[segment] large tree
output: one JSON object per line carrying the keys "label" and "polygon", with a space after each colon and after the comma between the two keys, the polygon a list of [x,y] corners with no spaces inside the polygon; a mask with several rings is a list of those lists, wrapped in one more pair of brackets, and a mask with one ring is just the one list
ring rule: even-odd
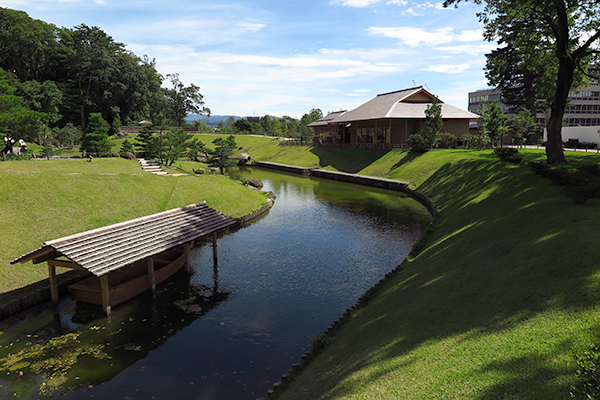
{"label": "large tree", "polygon": [[[577,69],[587,75],[589,66],[597,57],[600,51],[600,0],[471,0],[477,4],[485,3],[484,9],[478,14],[486,29],[486,39],[509,43],[529,43],[528,49],[535,48],[534,43],[541,37],[546,38],[546,43],[551,44],[548,49],[540,48],[535,51],[546,52],[557,69],[550,107],[550,116],[547,127],[548,139],[546,146],[547,162],[553,164],[565,163],[561,132],[565,108],[568,100],[568,95],[575,81]],[[445,0],[444,6],[457,5],[463,0]],[[530,21],[537,30],[523,29],[524,21]]]}
{"label": "large tree", "polygon": [[172,87],[168,88],[163,88],[164,95],[167,100],[167,105],[170,117],[176,122],[178,126],[182,126],[185,122],[185,119],[189,113],[202,114],[210,114],[210,110],[202,105],[204,105],[203,97],[200,93],[200,88],[192,83],[186,88],[179,79],[178,74],[168,74],[167,77],[170,80]]}

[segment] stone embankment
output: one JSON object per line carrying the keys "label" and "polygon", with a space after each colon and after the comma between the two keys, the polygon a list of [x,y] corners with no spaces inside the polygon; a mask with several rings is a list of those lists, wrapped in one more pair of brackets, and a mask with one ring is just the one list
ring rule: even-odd
{"label": "stone embankment", "polygon": [[423,194],[415,190],[409,188],[409,183],[390,179],[345,173],[313,168],[298,167],[268,162],[255,162],[254,166],[281,171],[317,177],[368,186],[403,192],[409,195],[426,207],[435,219],[436,211],[434,204]]}

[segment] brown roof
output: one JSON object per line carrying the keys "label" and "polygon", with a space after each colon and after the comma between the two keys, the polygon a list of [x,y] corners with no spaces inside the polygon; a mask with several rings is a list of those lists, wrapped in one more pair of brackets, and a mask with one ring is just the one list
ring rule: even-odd
{"label": "brown roof", "polygon": [[[335,116],[335,118],[329,121],[325,121],[325,117],[308,126],[325,125],[329,123],[344,123],[356,121],[387,119],[421,119],[425,118],[425,110],[432,102],[435,96],[420,86],[397,91],[381,94],[353,110]],[[447,119],[479,119],[478,115],[444,103],[440,100],[442,107],[442,118]]]}
{"label": "brown roof", "polygon": [[22,263],[32,260],[36,263],[59,257],[65,257],[95,275],[100,276],[146,258],[236,224],[237,220],[223,214],[202,202],[123,222],[45,242],[43,246],[12,261],[11,264]]}
{"label": "brown roof", "polygon": [[346,110],[342,110],[344,111],[340,111],[332,112],[308,125],[307,126],[311,127],[322,126],[327,125],[332,123],[339,117],[347,112]]}

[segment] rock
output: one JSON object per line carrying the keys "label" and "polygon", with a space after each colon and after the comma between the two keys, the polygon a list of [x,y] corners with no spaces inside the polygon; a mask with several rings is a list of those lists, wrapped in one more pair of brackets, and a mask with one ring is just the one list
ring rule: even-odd
{"label": "rock", "polygon": [[264,186],[262,182],[259,180],[254,178],[250,178],[247,180],[249,185],[256,188],[260,188]]}

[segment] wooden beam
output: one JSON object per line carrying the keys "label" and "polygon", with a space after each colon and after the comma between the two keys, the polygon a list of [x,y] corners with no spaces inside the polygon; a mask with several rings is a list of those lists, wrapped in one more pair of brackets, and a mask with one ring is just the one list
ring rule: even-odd
{"label": "wooden beam", "polygon": [[58,304],[59,298],[58,288],[58,284],[56,274],[55,266],[48,264],[49,274],[49,279],[51,295],[51,300],[53,305],[54,305]]}
{"label": "wooden beam", "polygon": [[102,299],[102,303],[103,309],[104,309],[107,316],[111,314],[110,296],[108,278],[108,274],[107,274],[100,276],[101,287]]}
{"label": "wooden beam", "polygon": [[84,270],[85,272],[85,268],[82,267],[75,263],[71,261],[61,260],[57,260],[51,259],[53,260],[48,260],[48,265],[51,265],[57,267],[61,267],[74,269],[79,270]]}
{"label": "wooden beam", "polygon": [[[48,253],[42,254],[31,259],[33,264],[37,264],[53,259],[57,257],[61,257],[59,253],[53,250],[52,251]],[[25,261],[27,260],[23,260],[23,262]]]}
{"label": "wooden beam", "polygon": [[217,242],[217,234],[215,231],[212,236],[213,246],[213,257],[214,265],[215,267],[218,265],[218,261]]}
{"label": "wooden beam", "polygon": [[154,256],[152,256],[147,258],[148,278],[148,282],[151,289],[153,293],[156,291],[155,279],[154,260]]}

